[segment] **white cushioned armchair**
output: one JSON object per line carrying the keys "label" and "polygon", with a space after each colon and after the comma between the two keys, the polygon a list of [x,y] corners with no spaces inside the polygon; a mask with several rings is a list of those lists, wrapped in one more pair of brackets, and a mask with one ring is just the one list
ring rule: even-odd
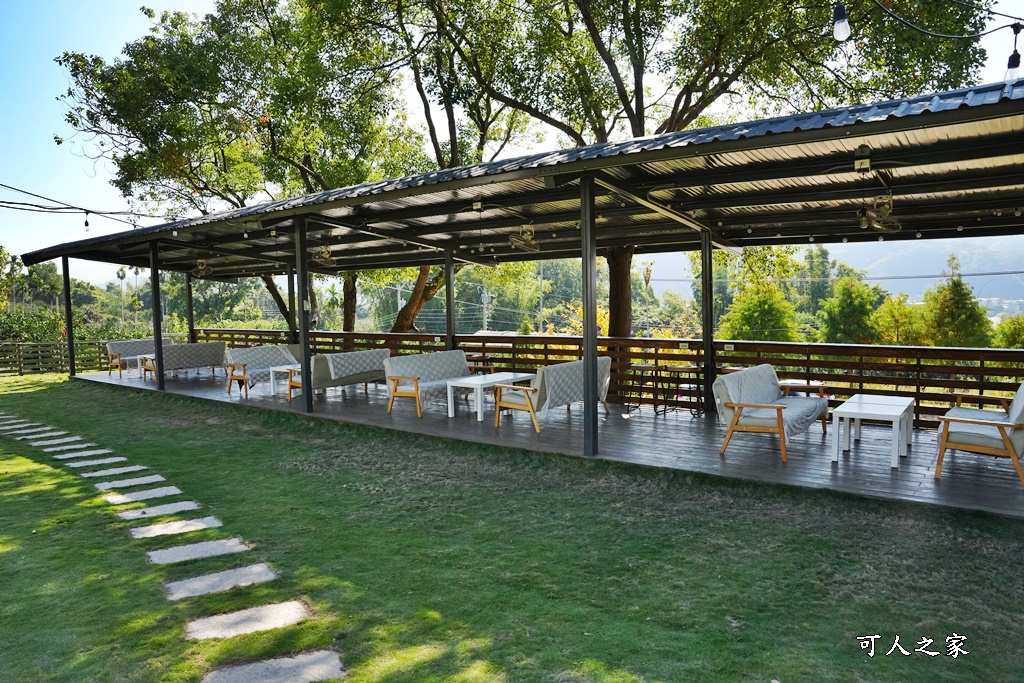
{"label": "white cushioned armchair", "polygon": [[[1002,397],[957,394],[955,406],[940,418],[940,437],[935,479],[940,478],[945,452],[950,449],[1010,458],[1023,484],[1024,470],[1019,459],[1024,453],[1024,384],[1022,384],[1012,401]],[[988,410],[961,406],[965,399],[978,402],[1000,403],[1002,410]]]}
{"label": "white cushioned armchair", "polygon": [[[823,434],[827,428],[828,399],[823,397],[786,396],[779,382],[777,374],[771,365],[764,364],[718,377],[713,384],[714,396],[720,415],[729,426],[720,453],[724,454],[734,432],[778,433],[782,460],[787,461],[787,437],[803,433],[817,420],[821,420]],[[791,391],[800,387],[787,386],[787,390]]]}

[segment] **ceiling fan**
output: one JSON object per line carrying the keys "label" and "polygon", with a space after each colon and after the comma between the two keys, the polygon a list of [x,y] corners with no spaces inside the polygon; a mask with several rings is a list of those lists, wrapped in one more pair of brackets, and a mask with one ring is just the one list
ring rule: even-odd
{"label": "ceiling fan", "polygon": [[509,240],[510,246],[529,252],[540,252],[540,245],[534,238],[535,231],[532,225],[525,225],[520,229],[520,233],[511,235]]}
{"label": "ceiling fan", "polygon": [[191,270],[191,274],[196,277],[204,277],[213,273],[214,269],[208,265],[207,261],[203,259],[199,259],[195,268]]}
{"label": "ceiling fan", "polygon": [[902,226],[898,218],[892,215],[893,209],[893,194],[889,193],[875,197],[870,207],[866,206],[858,211],[859,226],[863,229],[870,227],[880,232],[887,233],[895,233],[901,231]]}
{"label": "ceiling fan", "polygon": [[333,257],[330,247],[325,245],[317,249],[316,253],[313,255],[312,260],[319,265],[326,267],[333,267],[336,265],[336,261]]}

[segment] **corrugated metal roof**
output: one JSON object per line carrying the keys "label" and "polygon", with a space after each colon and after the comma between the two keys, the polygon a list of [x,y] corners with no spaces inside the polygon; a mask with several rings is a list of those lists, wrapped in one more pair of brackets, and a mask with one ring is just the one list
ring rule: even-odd
{"label": "corrugated metal roof", "polygon": [[[834,175],[796,165],[848,157],[858,138],[873,139],[899,165],[901,154],[953,137],[930,132],[932,127],[956,125],[957,136],[969,140],[1021,132],[1024,108],[1024,80],[1013,85],[997,84],[826,111],[787,116],[547,152],[338,189],[264,203],[222,213],[61,245],[24,255],[27,264],[69,254],[121,263],[142,257],[123,247],[180,230],[182,243],[200,225],[219,232],[218,240],[177,245],[183,261],[215,243],[225,252],[237,252],[239,258],[224,257],[224,264],[238,270],[272,262],[274,257],[259,253],[260,242],[234,239],[258,221],[303,214],[343,221],[330,236],[344,252],[346,241],[337,237],[348,218],[387,232],[391,241],[401,240],[403,228],[412,236],[428,234],[432,225],[446,248],[460,249],[459,234],[492,221],[507,234],[519,220],[541,223],[550,215],[551,225],[565,225],[565,213],[578,209],[578,198],[565,196],[565,189],[543,190],[543,177],[605,168],[614,179],[632,183],[686,209],[688,198],[700,198],[706,212],[714,196],[741,202],[749,195],[754,206],[765,204],[754,195],[822,189],[824,182],[838,188],[865,184],[851,169]],[[626,227],[650,219],[649,212],[635,205],[620,212],[620,225]],[[481,212],[469,210],[478,196],[486,206]],[[348,243],[365,246],[366,234],[360,242],[354,235]],[[805,173],[783,180],[785,173]],[[808,201],[825,201],[820,195]],[[739,238],[750,231],[736,231]]]}

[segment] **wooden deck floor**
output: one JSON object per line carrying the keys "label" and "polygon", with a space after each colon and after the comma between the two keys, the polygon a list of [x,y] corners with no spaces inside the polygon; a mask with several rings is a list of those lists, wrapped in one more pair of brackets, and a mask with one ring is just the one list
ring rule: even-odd
{"label": "wooden deck floor", "polygon": [[[610,416],[599,411],[599,457],[608,460],[717,475],[747,480],[835,490],[875,498],[915,502],[986,511],[1024,519],[1024,487],[1009,460],[954,451],[947,454],[941,479],[933,479],[938,442],[935,430],[914,430],[912,448],[896,470],[889,467],[891,428],[864,426],[862,439],[835,463],[831,463],[831,426],[826,437],[817,426],[789,441],[788,463],[781,462],[776,436],[737,433],[724,458],[718,452],[726,429],[714,419],[697,418],[683,411],[656,416],[649,406],[625,419],[621,407],[612,403]],[[365,393],[362,385],[328,390],[325,395],[316,396],[313,417],[474,442],[571,455],[582,454],[582,408],[578,403],[571,411],[553,410],[540,416],[541,433],[535,433],[525,412],[503,418],[500,430],[493,427],[493,407],[485,406],[485,420],[479,423],[470,403],[458,401],[455,419],[449,419],[443,402],[425,405],[422,419],[416,417],[413,400],[397,400],[392,414],[386,413],[387,395],[384,385],[371,385]],[[280,385],[278,395],[271,394],[267,383],[254,386],[248,399],[227,393],[224,374],[213,377],[206,371],[167,379],[166,390],[170,393],[270,410],[302,413],[301,399],[289,403]],[[79,379],[141,390],[157,390],[155,381],[144,382],[133,372],[125,372],[123,379],[101,372],[79,375]]]}

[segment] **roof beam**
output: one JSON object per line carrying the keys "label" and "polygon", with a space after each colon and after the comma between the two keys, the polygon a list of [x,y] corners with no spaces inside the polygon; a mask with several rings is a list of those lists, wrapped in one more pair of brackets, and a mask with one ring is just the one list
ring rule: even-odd
{"label": "roof beam", "polygon": [[737,245],[718,236],[707,226],[682,213],[675,210],[668,206],[656,201],[641,196],[614,181],[603,174],[599,173],[594,175],[594,182],[599,185],[635,203],[645,207],[665,217],[675,221],[698,232],[706,231],[712,235],[712,245],[738,255],[742,250]]}

